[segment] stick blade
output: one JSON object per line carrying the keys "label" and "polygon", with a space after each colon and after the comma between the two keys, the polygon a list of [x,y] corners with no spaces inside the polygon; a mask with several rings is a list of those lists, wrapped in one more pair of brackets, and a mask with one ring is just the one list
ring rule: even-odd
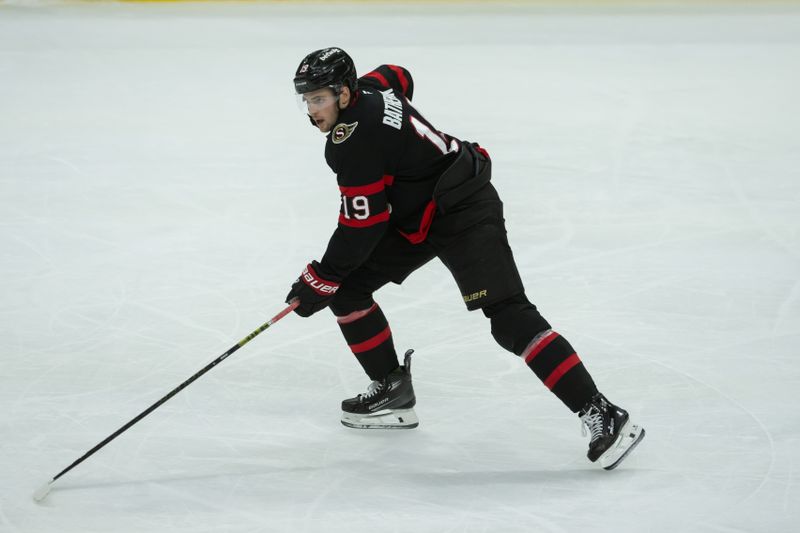
{"label": "stick blade", "polygon": [[49,481],[49,482],[42,484],[39,488],[35,490],[33,494],[33,498],[36,502],[40,502],[44,500],[50,492],[53,481]]}

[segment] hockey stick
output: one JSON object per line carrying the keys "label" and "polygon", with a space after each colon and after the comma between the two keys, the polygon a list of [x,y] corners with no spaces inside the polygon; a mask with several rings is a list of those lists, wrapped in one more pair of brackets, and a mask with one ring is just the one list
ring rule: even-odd
{"label": "hockey stick", "polygon": [[102,448],[117,437],[163,404],[218,364],[231,355],[265,330],[295,309],[299,304],[299,300],[294,300],[284,310],[262,325],[188,379],[112,434],[89,451],[36,490],[33,495],[35,501],[40,502],[47,496],[54,482]]}

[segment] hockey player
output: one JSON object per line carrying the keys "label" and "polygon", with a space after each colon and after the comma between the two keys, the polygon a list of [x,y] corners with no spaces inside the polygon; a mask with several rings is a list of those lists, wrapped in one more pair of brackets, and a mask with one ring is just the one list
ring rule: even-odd
{"label": "hockey player", "polygon": [[338,224],[321,259],[307,265],[287,296],[287,301],[300,300],[295,312],[306,318],[329,305],[352,352],[372,381],[365,392],[342,402],[342,424],[355,428],[412,428],[418,426],[410,367],[411,349],[400,366],[387,320],[372,293],[389,282],[400,284],[408,275],[437,256],[452,273],[468,310],[480,309],[490,321],[492,335],[502,347],[520,357],[534,373],[569,409],[578,414],[591,436],[587,457],[607,469],[615,468],[645,435],[644,429],[631,421],[627,412],[610,402],[599,392],[585,366],[568,341],[555,331],[527,298],[507,240],[501,200],[491,182],[491,160],[485,148],[438,131],[411,104],[415,84],[408,69],[384,64],[358,79],[352,58],[340,48],[326,48],[307,55],[296,70],[294,85],[300,107],[317,129],[326,134],[325,159],[337,177],[342,199]]}

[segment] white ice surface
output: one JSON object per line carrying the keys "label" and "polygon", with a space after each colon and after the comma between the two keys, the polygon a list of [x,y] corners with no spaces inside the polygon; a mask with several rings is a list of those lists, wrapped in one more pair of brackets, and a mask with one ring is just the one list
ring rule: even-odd
{"label": "white ice surface", "polygon": [[[0,532],[19,532],[526,531],[797,532],[800,361],[800,7],[594,10],[441,6],[408,8],[310,5],[127,5],[24,8],[0,4],[0,339]],[[31,491],[280,310],[289,285],[308,260],[320,257],[339,210],[336,184],[322,157],[323,139],[295,109],[290,78],[304,53],[334,43],[353,53],[362,73],[384,61],[406,65],[416,78],[415,102],[434,124],[457,137],[480,141],[494,155],[494,181],[505,200],[510,238],[530,296],[560,332],[572,341],[603,391],[648,429],[643,444],[618,471],[605,472],[587,462],[578,422],[517,359],[496,347],[482,314],[465,312],[454,282],[438,262],[378,294],[400,348],[413,347],[420,428],[405,432],[359,432],[339,425],[339,401],[368,385],[327,311],[305,320],[289,316],[58,482],[43,505],[32,502]]]}

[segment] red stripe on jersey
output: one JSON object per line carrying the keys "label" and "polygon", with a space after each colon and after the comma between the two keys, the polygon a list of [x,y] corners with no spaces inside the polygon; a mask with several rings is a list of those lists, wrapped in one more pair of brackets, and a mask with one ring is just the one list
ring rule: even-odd
{"label": "red stripe on jersey", "polygon": [[388,186],[392,186],[395,178],[393,175],[383,175],[383,180],[385,185]]}
{"label": "red stripe on jersey", "polygon": [[383,86],[388,87],[389,87],[389,83],[387,80],[383,75],[376,71],[372,71],[364,76],[365,77],[371,77],[377,79]]}
{"label": "red stripe on jersey", "polygon": [[581,362],[577,354],[575,352],[555,368],[544,382],[545,386],[552,390],[558,382],[568,371]]}
{"label": "red stripe on jersey", "polygon": [[560,335],[556,332],[551,330],[548,334],[540,338],[534,340],[521,355],[524,359],[526,363],[530,363],[543,349]]}
{"label": "red stripe on jersey", "polygon": [[393,71],[394,71],[397,77],[400,82],[403,94],[407,93],[408,85],[408,81],[403,72],[402,68],[394,65],[387,65]]}
{"label": "red stripe on jersey", "polygon": [[375,348],[387,340],[391,335],[391,331],[388,325],[381,333],[363,342],[355,344],[349,346],[353,353],[357,354],[365,352]]}
{"label": "red stripe on jersey", "polygon": [[390,214],[387,210],[379,214],[360,220],[359,219],[347,218],[341,213],[339,217],[339,223],[345,226],[357,228],[362,228],[372,226],[389,220]]}
{"label": "red stripe on jersey", "polygon": [[436,204],[434,200],[431,200],[426,207],[421,220],[419,230],[411,234],[400,231],[400,232],[407,240],[413,244],[418,244],[424,241],[426,238],[434,217],[436,209]]}
{"label": "red stripe on jersey", "polygon": [[377,181],[366,185],[358,186],[340,186],[339,188],[342,194],[347,197],[353,197],[361,195],[366,196],[378,193],[384,190],[385,184],[385,177]]}

